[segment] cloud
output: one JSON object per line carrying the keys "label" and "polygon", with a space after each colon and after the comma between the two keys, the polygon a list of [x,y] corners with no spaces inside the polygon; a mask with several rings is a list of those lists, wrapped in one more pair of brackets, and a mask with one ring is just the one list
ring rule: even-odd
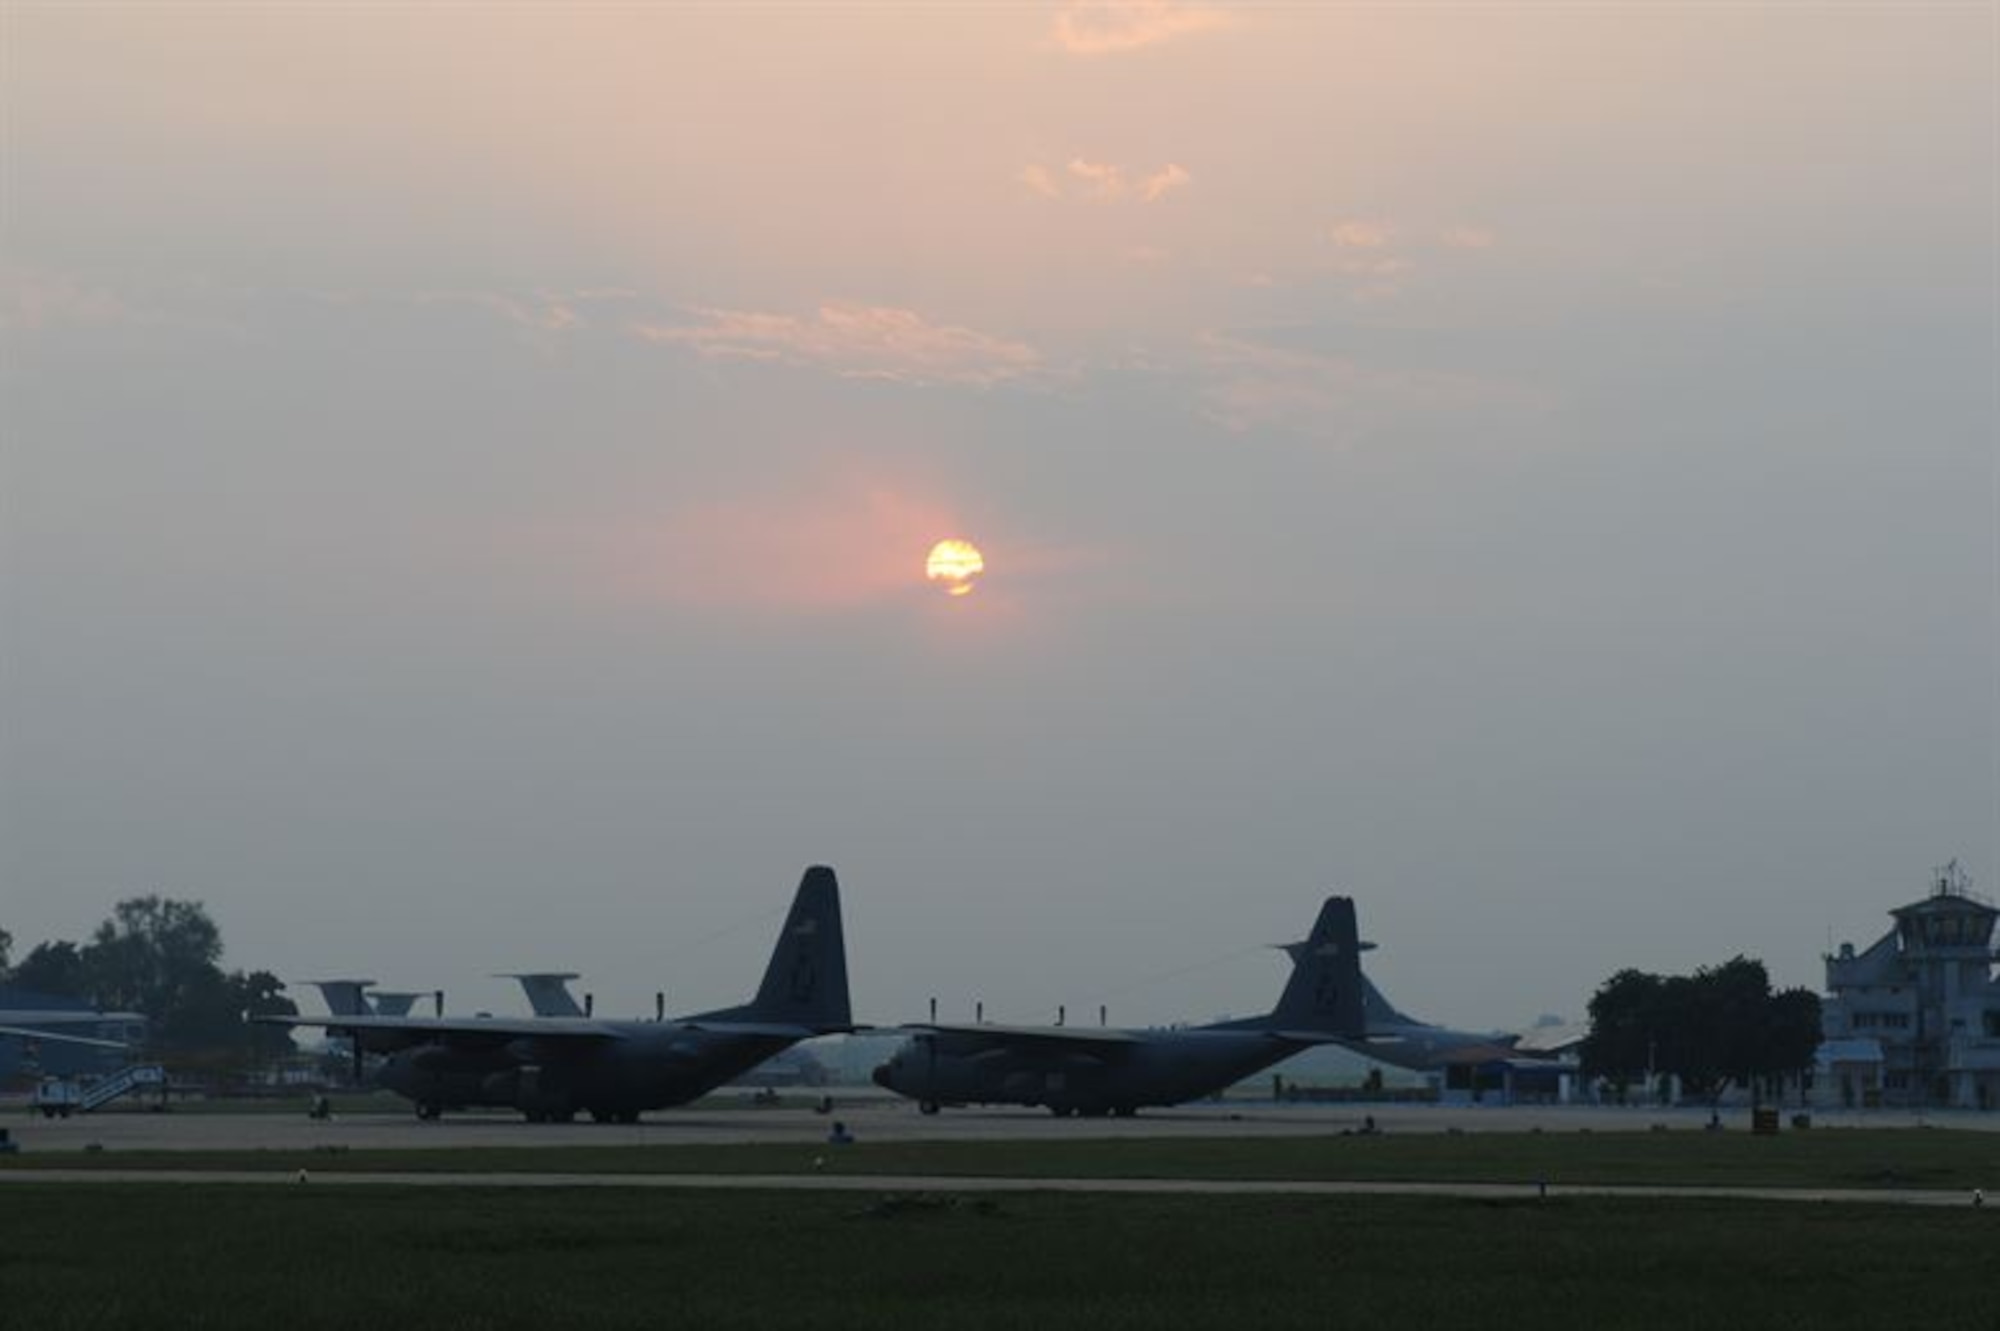
{"label": "cloud", "polygon": [[418,305],[465,305],[489,311],[515,327],[530,333],[555,334],[583,327],[586,321],[579,307],[588,299],[599,298],[593,293],[574,293],[570,294],[538,293],[527,296],[495,291],[463,290],[433,290],[418,292],[415,299]]}
{"label": "cloud", "polygon": [[1103,201],[1135,199],[1145,203],[1156,202],[1170,193],[1187,187],[1192,182],[1192,174],[1179,164],[1170,162],[1155,171],[1137,178],[1137,184],[1124,167],[1111,163],[1092,161],[1079,156],[1071,159],[1064,168],[1061,176],[1038,162],[1026,166],[1016,176],[1017,181],[1035,193],[1052,199],[1065,196],[1064,179],[1068,180],[1078,196]]}
{"label": "cloud", "polygon": [[1483,250],[1491,248],[1497,243],[1497,238],[1491,230],[1475,226],[1459,225],[1446,228],[1440,232],[1439,241],[1446,248],[1462,250]]}
{"label": "cloud", "polygon": [[1343,248],[1374,249],[1386,247],[1393,241],[1394,229],[1386,223],[1361,219],[1350,219],[1334,225],[1329,233],[1332,243]]}
{"label": "cloud", "polygon": [[1169,163],[1162,169],[1146,179],[1141,185],[1141,193],[1146,202],[1153,202],[1170,192],[1184,187],[1191,182],[1191,174],[1177,164]]}
{"label": "cloud", "polygon": [[1327,235],[1336,253],[1330,262],[1333,271],[1363,281],[1352,293],[1358,300],[1394,299],[1402,294],[1401,282],[1417,269],[1418,261],[1408,256],[1411,250],[1429,254],[1438,250],[1483,251],[1498,243],[1492,230],[1468,224],[1441,226],[1401,226],[1379,219],[1351,218],[1334,223]]}
{"label": "cloud", "polygon": [[1213,334],[1202,340],[1201,396],[1208,419],[1233,433],[1274,431],[1348,444],[1418,420],[1469,413],[1484,419],[1501,412],[1537,411],[1549,406],[1546,394],[1521,384],[1427,368],[1394,368],[1368,364],[1350,357],[1272,345],[1237,336]]}
{"label": "cloud", "polygon": [[1403,293],[1399,281],[1415,269],[1416,262],[1395,251],[1400,229],[1384,220],[1354,218],[1338,222],[1329,229],[1328,236],[1337,253],[1330,263],[1334,271],[1362,282],[1350,293],[1355,299],[1370,302],[1395,299]]}
{"label": "cloud", "polygon": [[0,330],[36,331],[59,327],[94,327],[147,321],[147,317],[110,291],[61,273],[10,266],[0,268]]}
{"label": "cloud", "polygon": [[[600,287],[553,291],[533,291],[468,288],[423,289],[401,298],[421,308],[473,310],[493,317],[522,342],[545,352],[557,348],[564,340],[591,328],[605,305],[627,306],[645,299],[639,292],[624,288]],[[316,294],[315,298],[334,304],[355,304],[374,299],[330,292]]]}
{"label": "cloud", "polygon": [[1122,171],[1114,165],[1093,163],[1081,158],[1074,158],[1068,163],[1067,171],[1071,177],[1083,183],[1096,198],[1114,198],[1122,196],[1127,190]]}
{"label": "cloud", "polygon": [[1069,54],[1087,56],[1120,53],[1140,49],[1199,33],[1224,29],[1237,23],[1237,15],[1214,7],[1173,3],[1169,0],[1099,0],[1072,6],[1056,15],[1052,35],[1055,44]]}
{"label": "cloud", "polygon": [[1349,275],[1385,279],[1391,279],[1405,275],[1415,269],[1414,261],[1395,255],[1368,255],[1343,258],[1335,264],[1336,270]]}
{"label": "cloud", "polygon": [[690,311],[704,321],[693,326],[635,325],[634,331],[648,340],[687,346],[704,357],[757,360],[823,368],[844,377],[884,379],[913,384],[992,385],[1030,376],[1041,368],[1041,356],[1027,344],[962,327],[934,324],[909,309],[848,304],[825,304],[810,317],[699,307]]}
{"label": "cloud", "polygon": [[1038,195],[1049,198],[1061,197],[1061,186],[1053,174],[1045,167],[1039,164],[1030,164],[1022,169],[1017,178],[1019,182]]}

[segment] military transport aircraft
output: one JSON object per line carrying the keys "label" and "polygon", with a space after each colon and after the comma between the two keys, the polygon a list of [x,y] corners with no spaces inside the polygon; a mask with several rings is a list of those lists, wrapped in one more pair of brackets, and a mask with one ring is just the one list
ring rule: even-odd
{"label": "military transport aircraft", "polygon": [[[1376,948],[1373,942],[1358,942],[1351,953],[1341,956],[1344,987],[1358,987],[1361,994],[1362,1028],[1357,1037],[1340,1039],[1339,1043],[1376,1061],[1419,1071],[1434,1071],[1452,1063],[1480,1057],[1501,1058],[1509,1056],[1521,1034],[1495,1031],[1477,1032],[1456,1030],[1414,1019],[1395,1008],[1361,970],[1360,953]],[[1346,907],[1351,921],[1353,908],[1350,901]]]}
{"label": "military transport aircraft", "polygon": [[360,1050],[388,1054],[379,1074],[380,1083],[415,1102],[419,1118],[435,1119],[448,1109],[493,1105],[518,1109],[532,1121],[566,1121],[585,1111],[598,1121],[634,1122],[642,1111],[686,1103],[804,1038],[853,1029],[837,882],[833,869],[816,865],[805,872],[756,995],[747,1005],[656,1021],[608,1021],[583,1017],[435,1018],[337,1014],[318,1018],[270,1017],[257,1020],[352,1034]]}
{"label": "military transport aircraft", "polygon": [[919,1102],[922,1111],[934,1114],[943,1104],[996,1103],[1044,1106],[1056,1115],[1131,1115],[1141,1107],[1177,1104],[1216,1092],[1310,1046],[1359,1039],[1364,1027],[1355,917],[1351,899],[1328,897],[1306,941],[1285,945],[1294,969],[1274,1009],[1262,1016],[1180,1029],[1134,1030],[1058,1026],[912,1025],[913,1035],[872,1074],[877,1084]]}

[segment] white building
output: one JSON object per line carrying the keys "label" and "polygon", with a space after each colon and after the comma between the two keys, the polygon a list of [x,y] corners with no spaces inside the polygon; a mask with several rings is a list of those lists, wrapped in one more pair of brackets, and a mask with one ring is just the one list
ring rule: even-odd
{"label": "white building", "polygon": [[1823,1007],[1823,1035],[1816,1099],[1829,1106],[2000,1108],[2000,984],[1995,981],[1993,935],[2000,908],[1969,890],[1969,880],[1954,862],[1937,872],[1928,898],[1890,911],[1896,926],[1864,951],[1844,942],[1836,954],[1825,958],[1828,996]]}

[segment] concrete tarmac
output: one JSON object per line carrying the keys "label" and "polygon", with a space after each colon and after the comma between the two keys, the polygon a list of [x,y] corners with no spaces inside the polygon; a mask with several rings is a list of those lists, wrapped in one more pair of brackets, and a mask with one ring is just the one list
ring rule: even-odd
{"label": "concrete tarmac", "polygon": [[[514,1114],[456,1113],[434,1123],[396,1112],[341,1115],[327,1121],[310,1120],[303,1111],[230,1113],[212,1106],[151,1113],[131,1108],[50,1121],[19,1111],[0,1120],[23,1151],[40,1154],[83,1151],[378,1150],[751,1143],[822,1143],[836,1118],[862,1141],[1064,1140],[1142,1138],[1309,1137],[1358,1131],[1371,1116],[1379,1130],[1392,1133],[1701,1131],[1709,1119],[1707,1110],[1573,1106],[1517,1107],[1279,1104],[1268,1102],[1209,1103],[1143,1112],[1135,1118],[1060,1118],[1027,1109],[967,1108],[923,1116],[912,1102],[864,1093],[845,1098],[837,1094],[828,1116],[793,1107],[756,1108],[712,1101],[686,1108],[656,1111],[635,1125],[531,1124]],[[1869,1112],[1813,1114],[1814,1128],[1930,1126],[2000,1131],[2000,1114]],[[1748,1131],[1748,1111],[1728,1109],[1720,1116],[1727,1131]]]}
{"label": "concrete tarmac", "polygon": [[8,1183],[119,1184],[141,1183],[340,1187],[621,1188],[696,1190],[785,1190],[915,1194],[1061,1192],[1163,1195],[1416,1196],[1491,1199],[1586,1197],[1641,1199],[1715,1199],[1963,1208],[2000,1227],[2000,1206],[1986,1208],[1965,1190],[1570,1185],[1550,1186],[1497,1183],[1382,1182],[853,1175],[817,1171],[783,1175],[367,1172],[144,1170],[37,1170],[0,1171],[0,1188]]}

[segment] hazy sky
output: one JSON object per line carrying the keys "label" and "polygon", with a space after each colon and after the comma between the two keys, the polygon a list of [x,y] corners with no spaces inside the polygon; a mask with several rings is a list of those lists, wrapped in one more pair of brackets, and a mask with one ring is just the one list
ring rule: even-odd
{"label": "hazy sky", "polygon": [[[86,934],[118,898],[151,891],[206,901],[237,965],[447,989],[454,1009],[519,1007],[496,969],[578,968],[606,1013],[743,1000],[804,864],[841,870],[858,1016],[883,1023],[943,1010],[1035,1019],[1104,1002],[1129,1023],[1261,1009],[1325,893],[1357,896],[1373,974],[1410,1011],[1467,1025],[1578,1015],[1606,974],[1763,956],[1780,982],[1817,985],[1828,941],[1871,941],[1952,855],[1991,893],[2000,874],[1995,427],[1996,11],[1991,4],[788,6],[1,5],[0,920],[18,944]],[[946,535],[979,542],[989,574],[957,600],[924,585],[924,550]]]}

